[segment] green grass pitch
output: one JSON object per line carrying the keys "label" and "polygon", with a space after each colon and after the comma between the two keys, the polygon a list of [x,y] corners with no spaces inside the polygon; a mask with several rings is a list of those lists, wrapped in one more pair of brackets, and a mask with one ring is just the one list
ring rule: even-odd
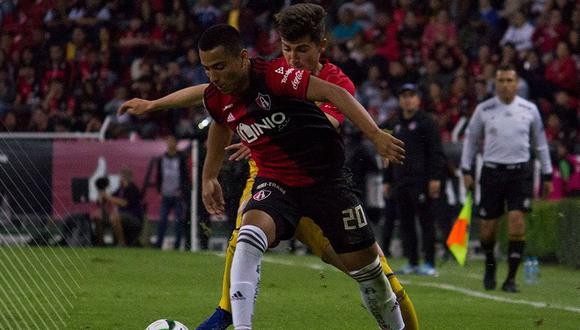
{"label": "green grass pitch", "polygon": [[[152,321],[162,318],[175,319],[185,324],[192,330],[216,307],[220,295],[224,256],[210,253],[171,252],[146,249],[81,249],[0,247],[0,329],[143,329]],[[416,307],[422,329],[580,329],[580,272],[569,268],[541,264],[540,285],[525,285],[521,276],[518,281],[522,290],[520,294],[507,294],[500,291],[484,292],[481,283],[481,261],[474,261],[462,268],[451,262],[439,267],[440,276],[436,278],[413,276],[401,277]],[[314,257],[268,253],[263,264],[261,290],[255,312],[255,329],[276,329],[341,330],[377,329],[374,322],[362,307],[355,282]],[[506,271],[504,262],[499,262],[498,281],[500,285]],[[403,264],[401,259],[390,262],[394,268]]]}

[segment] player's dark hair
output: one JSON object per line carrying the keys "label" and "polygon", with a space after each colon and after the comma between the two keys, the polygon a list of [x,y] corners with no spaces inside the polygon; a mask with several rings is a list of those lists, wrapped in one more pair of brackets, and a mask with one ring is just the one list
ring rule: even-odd
{"label": "player's dark hair", "polygon": [[324,38],[325,32],[325,21],[326,13],[322,6],[309,3],[302,3],[287,7],[275,15],[275,19],[277,28],[283,38],[289,41],[295,41],[305,36],[310,36],[312,41],[318,43]]}
{"label": "player's dark hair", "polygon": [[232,26],[225,24],[218,24],[210,27],[204,31],[199,40],[198,45],[198,49],[201,51],[209,51],[221,46],[224,47],[224,50],[231,55],[237,55],[243,50],[243,44],[241,36],[238,30]]}

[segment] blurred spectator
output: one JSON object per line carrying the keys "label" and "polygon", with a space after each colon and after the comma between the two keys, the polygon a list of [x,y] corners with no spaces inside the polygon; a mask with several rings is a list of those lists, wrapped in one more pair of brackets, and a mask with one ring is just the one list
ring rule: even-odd
{"label": "blurred spectator", "polygon": [[192,13],[194,14],[201,25],[202,29],[206,28],[217,23],[220,17],[220,13],[217,8],[213,6],[212,1],[208,0],[197,0],[194,5],[192,9]]}
{"label": "blurred spectator", "polygon": [[395,22],[393,22],[388,14],[383,12],[377,13],[375,24],[366,30],[366,38],[372,41],[372,43],[376,48],[376,54],[387,60],[396,60],[400,58],[399,41],[397,37],[398,32],[398,28]]}
{"label": "blurred spectator", "polygon": [[91,213],[91,219],[95,225],[95,229],[96,245],[104,245],[103,230],[105,225],[110,224],[113,230],[114,237],[117,245],[122,246],[139,246],[139,235],[143,227],[144,213],[141,195],[138,188],[133,181],[133,172],[127,168],[120,170],[120,186],[116,192],[112,195],[107,192],[108,182],[105,185],[101,179],[96,181],[97,187],[99,194],[97,204],[99,208],[95,210]]}
{"label": "blurred spectator", "polygon": [[537,26],[533,36],[534,44],[541,53],[541,54],[545,54],[554,50],[559,42],[564,40],[568,31],[568,27],[562,23],[562,15],[560,11],[554,8],[549,14],[546,22]]}
{"label": "blurred spectator", "polygon": [[[2,122],[0,127],[0,131],[4,132],[8,132],[8,133],[17,131],[17,119],[15,114],[11,111],[7,111],[3,113],[2,118]],[[0,107],[2,106],[0,103]]]}
{"label": "blurred spectator", "polygon": [[209,80],[203,68],[200,63],[199,56],[196,48],[192,47],[186,50],[186,54],[178,59],[178,63],[180,63],[181,67],[181,75],[187,85],[196,85],[209,82]]}
{"label": "blurred spectator", "polygon": [[578,92],[579,88],[578,83],[578,73],[576,65],[576,62],[570,53],[568,45],[566,42],[559,42],[556,51],[556,58],[546,66],[545,79],[554,84],[558,88],[566,89],[573,93]]}
{"label": "blurred spectator", "polygon": [[339,23],[332,30],[332,34],[333,40],[339,43],[344,43],[349,40],[353,39],[359,32],[363,31],[363,27],[359,23],[354,20],[354,15],[352,9],[345,9],[339,12]]}
{"label": "blurred spectator", "polygon": [[86,33],[84,29],[80,27],[75,27],[72,32],[71,40],[66,44],[66,53],[65,57],[67,61],[77,61],[84,58],[86,49]]}
{"label": "blurred spectator", "polygon": [[344,11],[349,10],[352,14],[355,22],[359,25],[364,29],[368,28],[373,24],[375,16],[376,9],[372,1],[364,0],[352,0],[344,3],[339,9],[339,15],[341,15]]}
{"label": "blurred spectator", "polygon": [[333,44],[330,48],[329,54],[333,61],[353,82],[356,85],[360,84],[366,76],[366,74],[362,72],[362,70],[358,63],[348,55],[348,48],[343,44]]}
{"label": "blurred spectator", "polygon": [[181,245],[181,240],[185,227],[185,217],[184,210],[186,201],[185,198],[189,189],[189,184],[187,160],[185,154],[177,150],[177,139],[173,136],[168,136],[166,139],[167,150],[159,160],[157,166],[157,190],[162,196],[160,212],[160,220],[157,231],[157,241],[155,246],[162,249],[169,215],[173,209],[175,219],[174,223],[175,233],[174,249],[178,250]]}
{"label": "blurred spectator", "polygon": [[569,180],[573,169],[572,164],[569,158],[570,155],[566,145],[559,141],[555,141],[556,151],[556,157],[551,157],[553,161],[553,171],[552,175],[553,189],[551,193],[547,197],[547,199],[552,200],[559,200],[565,197],[567,193]]}
{"label": "blurred spectator", "polygon": [[544,76],[545,69],[542,62],[540,57],[537,52],[532,51],[527,54],[525,61],[523,62],[522,69],[520,74],[522,79],[524,79],[528,82],[530,95],[538,97],[546,97],[549,92],[548,84]]}
{"label": "blurred spectator", "polygon": [[449,20],[449,15],[447,11],[442,9],[438,11],[436,18],[425,27],[421,40],[423,49],[423,54],[426,56],[429,51],[434,48],[436,44],[455,45],[457,41],[457,30],[455,24]]}
{"label": "blurred spectator", "polygon": [[63,80],[56,78],[50,82],[48,90],[42,103],[42,110],[50,116],[73,116],[75,109],[75,100],[70,94],[66,93],[65,86]]}
{"label": "blurred spectator", "polygon": [[580,126],[580,119],[578,110],[580,110],[580,103],[577,99],[573,99],[566,90],[560,90],[555,93],[555,103],[552,111],[559,119],[562,124],[563,137],[561,135],[560,140],[567,145],[568,145],[574,142],[578,136],[578,130]]}
{"label": "blurred spectator", "polygon": [[502,46],[508,43],[512,43],[517,51],[521,52],[530,50],[533,46],[532,40],[532,36],[534,32],[534,28],[532,24],[527,21],[525,14],[521,11],[515,11],[511,16],[510,20],[510,24],[508,28],[505,32],[502,38],[500,43]]}

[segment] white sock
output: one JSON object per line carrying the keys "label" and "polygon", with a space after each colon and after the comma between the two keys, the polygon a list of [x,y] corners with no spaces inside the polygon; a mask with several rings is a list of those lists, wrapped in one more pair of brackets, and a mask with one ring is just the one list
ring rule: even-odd
{"label": "white sock", "polygon": [[266,234],[258,227],[250,225],[245,225],[240,228],[237,241],[237,245],[232,262],[231,273],[230,297],[232,309],[233,325],[236,330],[248,330],[252,328],[252,320],[255,302],[258,292],[260,277],[260,267],[262,257],[268,246]]}
{"label": "white sock", "polygon": [[395,295],[383,271],[378,256],[372,263],[359,270],[350,272],[349,273],[359,284],[361,294],[364,304],[367,309],[375,318],[381,329],[386,330],[399,330],[404,328],[404,324],[401,313],[400,308]]}

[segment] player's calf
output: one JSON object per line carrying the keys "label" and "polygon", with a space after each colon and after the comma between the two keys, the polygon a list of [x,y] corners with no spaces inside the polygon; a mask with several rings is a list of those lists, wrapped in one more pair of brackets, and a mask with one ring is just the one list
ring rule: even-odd
{"label": "player's calf", "polygon": [[230,295],[234,328],[237,330],[242,329],[251,329],[254,309],[254,305],[258,292],[260,276],[260,266],[263,255],[267,248],[268,244],[267,236],[259,227],[251,225],[245,225],[240,228],[237,245],[233,260],[231,274],[231,282]]}
{"label": "player's calf", "polygon": [[382,329],[396,330],[403,329],[404,325],[399,304],[395,295],[384,273],[378,258],[378,256],[372,263],[358,270],[349,272],[350,275],[358,282],[362,298],[366,308],[373,316]]}

